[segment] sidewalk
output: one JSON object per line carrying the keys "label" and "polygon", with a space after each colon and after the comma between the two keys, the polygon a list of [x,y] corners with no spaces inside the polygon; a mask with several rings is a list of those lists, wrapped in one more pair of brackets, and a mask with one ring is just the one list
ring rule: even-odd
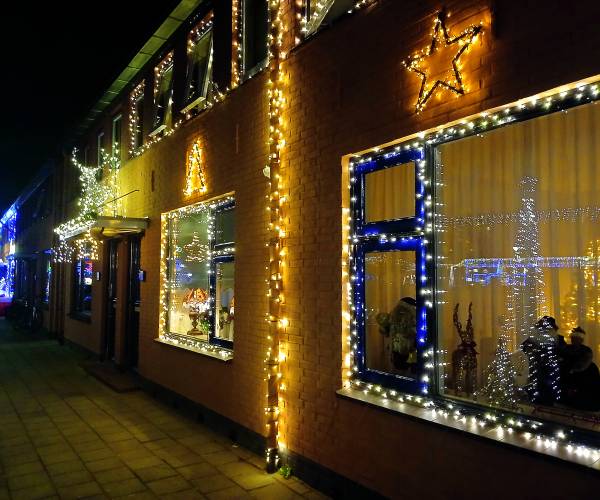
{"label": "sidewalk", "polygon": [[252,498],[267,499],[326,498],[295,478],[286,480],[278,474],[268,475],[263,470],[263,459],[152,399],[141,391],[117,394],[86,374],[79,366],[81,355],[50,340],[29,341],[25,335],[12,331],[6,320],[0,319],[0,499],[73,498],[122,498],[141,499],[158,498],[189,499],[203,498],[216,499]]}

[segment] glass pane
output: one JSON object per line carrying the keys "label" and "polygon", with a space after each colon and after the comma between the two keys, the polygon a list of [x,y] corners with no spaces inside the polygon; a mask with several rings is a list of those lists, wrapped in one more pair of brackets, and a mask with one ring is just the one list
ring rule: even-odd
{"label": "glass pane", "polygon": [[405,251],[391,251],[389,252],[373,252],[365,254],[366,364],[368,368],[388,373],[410,377],[415,377],[417,359],[416,342],[416,307],[415,252]]}
{"label": "glass pane", "polygon": [[201,96],[206,97],[208,81],[207,74],[209,70],[209,63],[211,47],[212,33],[210,30],[197,42],[189,56],[188,67],[188,87],[186,93],[186,101],[191,101]]}
{"label": "glass pane", "polygon": [[[441,146],[437,163],[438,203],[439,212],[436,219],[438,253],[443,259],[438,267],[438,285],[444,301],[437,314],[440,347],[444,352],[445,373],[441,382],[447,394],[528,413],[537,406],[536,415],[565,422],[580,410],[600,412],[600,377],[597,364],[600,353],[600,233],[598,195],[600,151],[596,133],[600,124],[600,107],[590,105],[516,124],[476,137],[467,138]],[[594,419],[576,419],[583,427]]]}
{"label": "glass pane", "polygon": [[397,219],[415,216],[415,164],[411,162],[365,174],[365,222],[371,222]]}
{"label": "glass pane", "polygon": [[173,333],[186,334],[197,336],[207,339],[210,327],[209,272],[208,210],[200,209],[196,213],[172,214],[169,226],[169,242],[168,281],[167,285],[169,290],[168,300],[169,308],[168,321],[169,331]]}
{"label": "glass pane", "polygon": [[77,282],[76,299],[76,310],[85,314],[91,314],[92,294],[93,268],[93,261],[90,259],[82,259],[76,262],[76,278]]}
{"label": "glass pane", "polygon": [[215,240],[216,244],[231,243],[235,241],[235,236],[234,232],[235,228],[234,221],[234,209],[230,209],[218,212],[217,211],[215,224],[216,228]]}
{"label": "glass pane", "polygon": [[216,308],[217,314],[215,324],[215,336],[225,340],[233,341],[234,327],[234,261],[226,262],[217,263],[216,268]]}
{"label": "glass pane", "polygon": [[244,66],[245,70],[250,70],[267,58],[268,52],[267,42],[268,26],[268,4],[267,0],[244,0]]}

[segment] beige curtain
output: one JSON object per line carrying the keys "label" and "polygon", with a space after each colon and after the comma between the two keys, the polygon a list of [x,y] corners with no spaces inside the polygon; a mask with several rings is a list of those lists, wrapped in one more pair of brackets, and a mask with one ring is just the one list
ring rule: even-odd
{"label": "beige curtain", "polygon": [[[438,253],[441,257],[438,268],[438,287],[444,292],[439,296],[445,303],[438,312],[439,337],[448,362],[460,341],[453,324],[453,307],[459,302],[464,325],[468,303],[473,302],[473,323],[478,353],[478,376],[480,386],[483,369],[492,361],[500,330],[499,318],[507,313],[508,296],[534,306],[536,317],[546,313],[555,317],[560,328],[559,333],[567,337],[571,328],[579,325],[587,332],[585,344],[592,348],[596,363],[600,357],[600,296],[598,292],[600,237],[598,188],[600,176],[600,106],[586,105],[571,110],[508,126],[485,134],[449,143],[439,148],[438,181],[442,183],[437,201]],[[537,266],[531,264],[527,271],[530,281],[524,286],[524,269],[515,264],[513,259],[519,255],[531,262],[538,256]],[[510,348],[514,351],[524,339],[518,324],[513,324]],[[541,280],[542,286],[532,285],[533,274]]]}

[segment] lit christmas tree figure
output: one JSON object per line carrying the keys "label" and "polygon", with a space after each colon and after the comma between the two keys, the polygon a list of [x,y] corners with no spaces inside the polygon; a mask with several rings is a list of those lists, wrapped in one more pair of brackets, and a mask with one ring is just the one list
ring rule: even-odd
{"label": "lit christmas tree figure", "polygon": [[489,404],[503,408],[514,409],[518,407],[519,388],[516,381],[517,373],[516,369],[512,362],[512,353],[509,351],[511,323],[509,318],[502,316],[500,320],[501,333],[500,333],[494,359],[484,371],[484,378],[485,382],[482,388],[478,391],[477,396],[481,396]]}
{"label": "lit christmas tree figure", "polygon": [[[550,405],[560,399],[560,373],[557,354],[556,322],[545,314],[547,310],[544,289],[544,274],[543,267],[535,264],[544,260],[540,255],[539,230],[539,220],[535,205],[535,198],[537,179],[532,177],[524,177],[521,181],[521,207],[518,213],[518,227],[514,249],[516,263],[513,274],[508,276],[508,284],[511,288],[509,300],[509,314],[513,313],[517,339],[523,351],[527,356],[529,365],[529,375],[526,389],[532,402]],[[518,262],[524,261],[523,267],[519,269]],[[542,320],[536,321],[539,316],[543,316]]]}

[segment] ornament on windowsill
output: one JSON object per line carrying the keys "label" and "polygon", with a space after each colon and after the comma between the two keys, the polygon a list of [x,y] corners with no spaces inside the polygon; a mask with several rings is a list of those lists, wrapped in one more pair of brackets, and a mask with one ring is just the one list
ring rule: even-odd
{"label": "ornament on windowsill", "polygon": [[[403,63],[408,70],[420,76],[421,80],[421,85],[416,105],[416,113],[422,111],[429,99],[439,91],[445,89],[452,92],[458,96],[463,95],[466,91],[460,69],[460,59],[464,52],[468,50],[482,30],[482,25],[470,25],[458,35],[451,37],[446,26],[447,12],[443,8],[438,14],[435,21],[430,45],[420,51],[408,57]],[[434,66],[436,54],[441,49],[447,49],[454,45],[457,51],[451,60],[450,65],[442,72],[431,67]]]}
{"label": "ornament on windowsill", "polygon": [[[208,316],[209,306],[209,296],[207,291],[201,288],[194,288],[185,294],[183,301],[183,307],[189,310],[188,315],[192,323],[192,329],[188,330],[188,335],[207,335],[210,328],[210,324]],[[201,328],[197,328],[199,324]]]}
{"label": "ornament on windowsill", "polygon": [[477,388],[477,351],[475,350],[474,333],[472,322],[472,303],[469,304],[468,311],[468,317],[465,330],[459,319],[459,303],[454,307],[453,321],[461,341],[459,345],[452,355],[452,383],[456,395],[472,396],[475,392]]}
{"label": "ornament on windowsill", "polygon": [[392,369],[403,373],[407,371],[414,372],[417,360],[416,351],[416,302],[414,298],[410,297],[403,297],[396,305],[390,313],[379,312],[376,317],[380,334],[385,337],[384,348],[391,364]]}

